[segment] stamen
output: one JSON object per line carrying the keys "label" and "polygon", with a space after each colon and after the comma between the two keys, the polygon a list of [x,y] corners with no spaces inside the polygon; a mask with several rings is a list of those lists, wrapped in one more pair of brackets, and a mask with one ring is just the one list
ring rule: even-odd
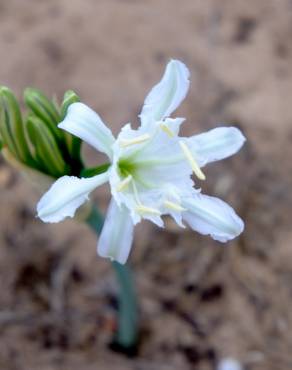
{"label": "stamen", "polygon": [[142,205],[142,204],[139,198],[138,191],[134,180],[132,183],[132,184],[134,195],[135,200],[137,204]]}
{"label": "stamen", "polygon": [[206,177],[200,168],[197,162],[191,152],[187,145],[182,141],[179,142],[179,143],[186,158],[189,162],[193,171],[197,177],[201,180],[205,180],[206,178]]}
{"label": "stamen", "polygon": [[127,147],[133,145],[142,143],[149,140],[152,137],[148,134],[144,134],[142,135],[141,135],[132,139],[123,139],[120,141],[120,145],[123,147]]}
{"label": "stamen", "polygon": [[165,207],[166,207],[172,210],[180,212],[185,211],[187,210],[180,205],[180,204],[169,201],[165,201],[164,203]]}
{"label": "stamen", "polygon": [[137,205],[135,208],[136,212],[142,215],[145,214],[155,215],[159,216],[161,215],[160,211],[154,208],[147,207],[142,204],[139,198],[138,191],[136,186],[135,181],[132,181],[132,185],[134,194],[135,202],[136,200]]}
{"label": "stamen", "polygon": [[120,192],[126,189],[132,180],[132,176],[130,175],[128,176],[117,185],[116,189],[119,193]]}
{"label": "stamen", "polygon": [[160,211],[154,208],[147,207],[142,205],[138,205],[135,209],[138,213],[143,215],[144,214],[150,214],[159,216],[161,215]]}
{"label": "stamen", "polygon": [[165,123],[161,123],[160,126],[160,127],[168,136],[172,138],[173,137],[175,136],[173,132]]}

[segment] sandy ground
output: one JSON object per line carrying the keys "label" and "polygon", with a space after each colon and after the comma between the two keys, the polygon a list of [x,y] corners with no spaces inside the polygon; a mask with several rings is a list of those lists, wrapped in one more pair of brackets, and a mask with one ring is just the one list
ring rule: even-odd
{"label": "sandy ground", "polygon": [[[168,230],[159,230],[146,222],[138,227],[131,263],[135,272],[143,333],[137,355],[131,358],[108,349],[114,323],[116,284],[108,262],[95,256],[95,238],[85,226],[69,221],[56,225],[46,225],[35,219],[35,205],[40,195],[2,160],[0,164],[0,282],[0,370],[96,370],[103,369],[164,370],[213,369],[223,356],[236,357],[249,370],[288,370],[292,368],[292,245],[292,161],[292,4],[291,0],[204,0],[135,0],[25,0],[0,0],[0,83],[11,87],[20,98],[24,87],[31,86],[43,89],[47,94],[60,96],[69,88],[75,89],[86,103],[93,106],[116,133],[128,121],[135,123],[146,93],[160,78],[166,62],[171,58],[181,59],[189,66],[192,76],[191,91],[176,115],[187,117],[183,133],[190,134],[213,128],[222,122],[239,126],[248,138],[245,148],[235,157],[206,168],[207,181],[202,190],[230,202],[246,222],[246,230],[241,237],[225,247],[190,231],[182,231],[169,222]],[[103,210],[110,198],[106,188],[94,193]],[[61,298],[55,282],[61,271],[64,288]],[[103,160],[87,149],[88,160],[92,163]]]}

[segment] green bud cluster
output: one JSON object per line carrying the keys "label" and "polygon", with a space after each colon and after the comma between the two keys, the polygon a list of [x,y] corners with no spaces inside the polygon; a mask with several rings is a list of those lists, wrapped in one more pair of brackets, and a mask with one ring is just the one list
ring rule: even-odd
{"label": "green bud cluster", "polygon": [[22,116],[18,102],[11,90],[6,87],[0,87],[0,150],[5,148],[17,161],[29,167],[55,178],[65,175],[79,175],[83,169],[80,153],[81,149],[81,140],[57,127],[58,123],[62,121],[66,114],[68,108],[71,104],[80,101],[79,97],[71,89],[64,94],[63,102],[59,105],[53,100],[50,100],[46,95],[39,90],[32,88],[25,89],[24,94],[24,101],[27,108],[27,114]]}

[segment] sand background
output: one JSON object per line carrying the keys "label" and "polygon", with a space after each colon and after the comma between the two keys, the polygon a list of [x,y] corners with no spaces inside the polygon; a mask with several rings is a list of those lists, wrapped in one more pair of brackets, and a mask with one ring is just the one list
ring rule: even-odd
{"label": "sand background", "polygon": [[[137,228],[135,244],[130,263],[135,272],[143,333],[137,355],[131,358],[111,350],[108,345],[115,323],[116,301],[116,284],[108,262],[95,256],[96,239],[85,226],[69,221],[56,225],[46,225],[35,219],[35,205],[40,195],[1,159],[0,166],[0,370],[96,370],[103,369],[164,370],[213,369],[223,356],[234,356],[250,370],[288,370],[292,368],[292,244],[292,99],[292,0],[181,0],[46,0],[0,0],[0,83],[13,89],[20,99],[25,86],[42,88],[48,95],[60,97],[69,88],[76,90],[85,102],[97,111],[116,133],[125,122],[138,123],[137,117],[147,91],[159,80],[167,61],[171,58],[181,59],[188,65],[192,76],[191,92],[176,114],[187,118],[182,132],[189,135],[210,129],[223,122],[240,127],[248,139],[244,149],[235,157],[207,167],[206,172],[208,181],[203,186],[204,192],[218,196],[231,203],[246,222],[246,230],[241,237],[225,247],[190,231],[182,231],[169,222],[167,230],[160,230],[146,222]],[[102,188],[93,195],[104,211],[109,199],[108,188]],[[84,152],[90,163],[99,163],[103,159],[87,148]],[[64,289],[61,294],[56,287],[56,277],[61,276]]]}

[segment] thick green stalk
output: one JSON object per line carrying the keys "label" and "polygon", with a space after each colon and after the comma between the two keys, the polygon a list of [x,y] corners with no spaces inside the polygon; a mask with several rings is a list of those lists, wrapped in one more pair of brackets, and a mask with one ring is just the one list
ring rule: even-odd
{"label": "thick green stalk", "polygon": [[122,345],[122,347],[127,348],[133,347],[137,342],[138,337],[137,328],[138,321],[137,312],[137,304],[135,291],[133,281],[132,275],[131,271],[127,265],[123,265],[116,262],[112,262],[112,266],[114,270],[120,286],[119,307],[119,314],[118,331],[115,339],[118,344]]}
{"label": "thick green stalk", "polygon": [[[114,340],[122,349],[126,350],[132,348],[136,345],[138,333],[137,326],[137,303],[133,280],[131,271],[127,265],[122,265],[117,262],[112,262],[112,266],[114,270],[120,287],[119,302],[118,330],[114,339]],[[93,207],[91,212],[86,221],[87,223],[94,231],[98,235],[101,231],[103,223],[103,217],[98,210],[99,209]]]}

